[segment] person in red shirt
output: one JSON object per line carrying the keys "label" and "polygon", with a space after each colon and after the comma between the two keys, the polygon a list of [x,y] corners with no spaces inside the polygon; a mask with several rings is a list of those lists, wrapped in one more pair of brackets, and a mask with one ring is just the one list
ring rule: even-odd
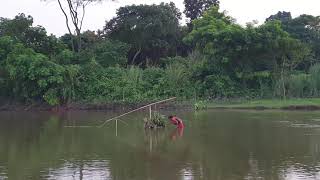
{"label": "person in red shirt", "polygon": [[179,118],[174,115],[172,117],[172,115],[168,117],[170,121],[173,125],[177,125],[175,126],[180,129],[184,128],[184,125],[182,119]]}

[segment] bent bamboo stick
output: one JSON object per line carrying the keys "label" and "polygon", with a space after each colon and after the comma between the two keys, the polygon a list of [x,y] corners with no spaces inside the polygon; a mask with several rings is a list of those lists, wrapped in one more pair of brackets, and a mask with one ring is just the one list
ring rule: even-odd
{"label": "bent bamboo stick", "polygon": [[174,97],[164,100],[149,104],[133,110],[118,116],[112,118],[107,120],[99,126],[96,126],[100,128],[102,127],[109,122],[115,120],[119,118],[127,115],[142,109],[153,106],[154,105],[169,101],[176,99],[176,97]]}
{"label": "bent bamboo stick", "polygon": [[[141,107],[128,112],[112,118],[107,120],[100,125],[98,126],[65,126],[65,128],[87,128],[96,127],[101,128],[107,124],[109,122],[114,121],[112,120],[117,120],[119,118],[127,115],[142,109],[153,106],[154,105],[155,105],[169,101],[176,99],[176,97],[172,97],[172,98],[167,99],[152,103]],[[124,122],[123,122],[123,123],[127,124]]]}

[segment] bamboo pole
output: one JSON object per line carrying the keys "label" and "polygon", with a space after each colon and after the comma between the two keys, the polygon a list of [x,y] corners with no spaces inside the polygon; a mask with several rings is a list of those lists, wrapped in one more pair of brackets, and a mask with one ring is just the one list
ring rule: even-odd
{"label": "bamboo pole", "polygon": [[128,112],[123,114],[116,117],[114,117],[105,121],[105,122],[98,126],[96,126],[100,128],[102,127],[109,122],[119,118],[127,115],[137,111],[148,107],[154,105],[169,101],[176,99],[176,97],[172,97],[174,98],[171,98],[164,100],[152,103],[141,107]]}
{"label": "bamboo pole", "polygon": [[152,118],[152,106],[149,106],[149,120],[153,119]]}
{"label": "bamboo pole", "polygon": [[118,120],[116,118],[115,122],[116,120],[116,138],[118,134]]}
{"label": "bamboo pole", "polygon": [[118,120],[123,123],[127,125],[129,125],[123,121],[119,119],[118,118],[122,117],[137,111],[145,108],[149,107],[150,118],[151,120],[151,106],[155,105],[169,101],[176,99],[176,97],[172,97],[172,98],[167,99],[152,103],[141,107],[128,112],[112,118],[107,120],[100,125],[98,126],[63,126],[66,128],[89,128],[96,127],[101,128],[107,124],[107,123],[112,121],[114,120]]}
{"label": "bamboo pole", "polygon": [[[98,126],[78,126],[72,125],[74,126],[64,126],[64,128],[95,128]],[[126,125],[127,127],[129,124],[120,119],[117,119],[118,121]]]}

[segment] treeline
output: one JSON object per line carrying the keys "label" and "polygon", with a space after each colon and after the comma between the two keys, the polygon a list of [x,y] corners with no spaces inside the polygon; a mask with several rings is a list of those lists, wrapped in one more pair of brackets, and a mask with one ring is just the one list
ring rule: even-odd
{"label": "treeline", "polygon": [[33,26],[33,17],[20,14],[13,19],[0,18],[0,90],[1,96],[12,101],[33,102],[46,102],[51,105],[67,104],[71,102],[136,102],[152,100],[173,96],[183,99],[201,98],[205,99],[228,98],[265,98],[314,97],[320,95],[320,64],[317,64],[320,58],[320,18],[309,15],[302,15],[292,19],[290,12],[280,12],[267,18],[263,24],[248,23],[245,27],[236,23],[235,19],[219,11],[219,1],[213,0],[202,1],[194,0],[185,0],[186,9],[184,12],[189,21],[185,27],[180,24],[182,13],[175,7],[174,3],[162,3],[158,5],[132,5],[119,8],[115,17],[108,21],[102,30],[82,32],[78,35],[66,34],[59,38],[53,35],[48,35],[44,27],[38,26]]}

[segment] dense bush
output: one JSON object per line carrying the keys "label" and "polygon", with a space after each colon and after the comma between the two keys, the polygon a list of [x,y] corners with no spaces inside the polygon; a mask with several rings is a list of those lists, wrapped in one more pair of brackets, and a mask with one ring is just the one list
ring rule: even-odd
{"label": "dense bush", "polygon": [[5,69],[9,76],[10,85],[9,90],[11,90],[15,97],[24,100],[36,99],[40,100],[42,98],[51,104],[59,104],[59,95],[56,89],[63,84],[64,80],[64,67],[53,62],[49,61],[47,57],[41,54],[36,53],[31,49],[26,48],[21,44],[17,44],[9,54],[5,62]]}
{"label": "dense bush", "polygon": [[104,68],[99,65],[93,63],[86,65],[82,71],[80,80],[79,95],[82,98],[89,101],[114,101],[137,102],[176,96],[184,98],[191,98],[194,94],[194,88],[192,87],[194,83],[191,78],[191,73],[182,65],[177,63],[168,65],[165,69],[155,67],[143,69],[132,66],[128,68],[118,67],[114,67]]}

